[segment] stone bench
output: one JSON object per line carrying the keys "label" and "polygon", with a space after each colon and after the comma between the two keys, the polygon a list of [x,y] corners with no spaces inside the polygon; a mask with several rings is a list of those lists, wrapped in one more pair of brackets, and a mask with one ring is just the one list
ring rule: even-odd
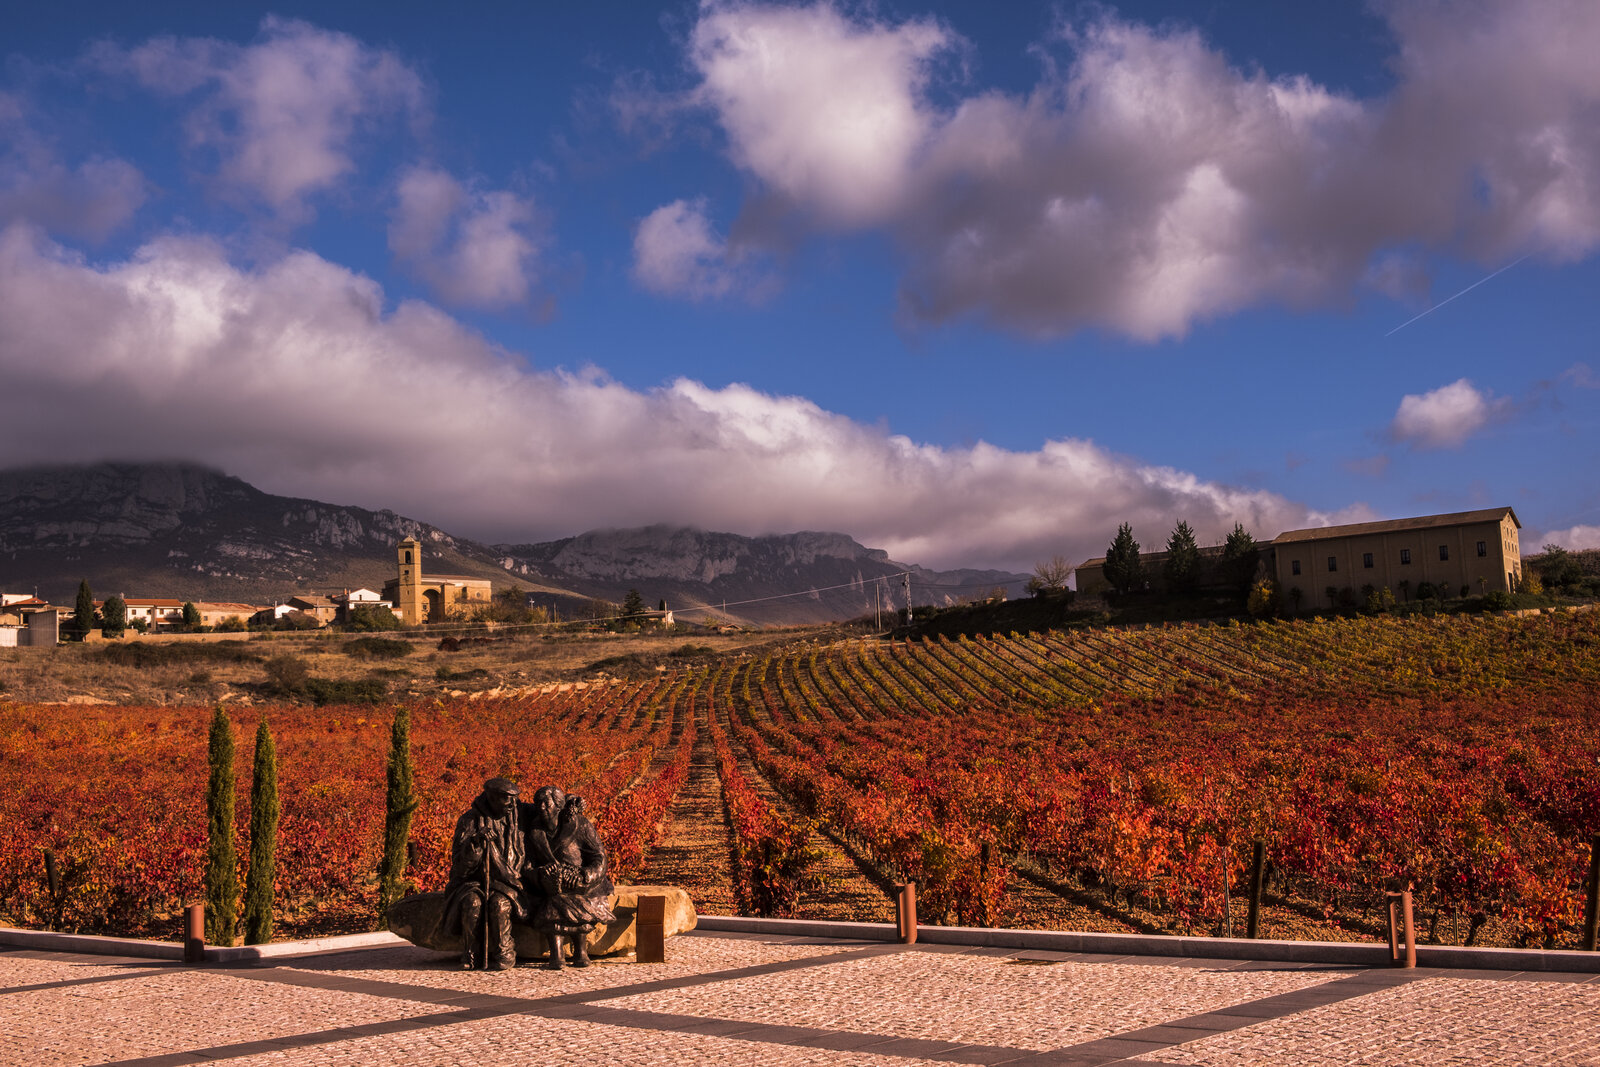
{"label": "stone bench", "polygon": [[[697,916],[693,903],[685,889],[667,886],[618,886],[608,900],[617,921],[595,928],[587,937],[589,955],[597,957],[626,955],[634,951],[636,943],[636,914],[639,897],[665,896],[664,934],[669,937],[696,928]],[[388,926],[390,931],[420,947],[446,953],[459,954],[463,948],[460,932],[439,930],[445,900],[442,891],[408,895],[389,907]],[[513,922],[518,958],[541,958],[547,955],[546,938],[533,928]]]}

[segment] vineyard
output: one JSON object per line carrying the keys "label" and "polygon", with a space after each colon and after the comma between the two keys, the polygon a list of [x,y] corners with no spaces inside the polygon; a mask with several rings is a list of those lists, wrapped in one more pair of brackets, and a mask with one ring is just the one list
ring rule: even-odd
{"label": "vineyard", "polygon": [[[1384,889],[1413,885],[1424,934],[1434,942],[1575,945],[1591,839],[1600,832],[1600,617],[1587,612],[1529,617],[1373,618],[1046,633],[957,640],[815,642],[663,672],[645,681],[582,685],[512,698],[438,701],[413,707],[419,807],[407,876],[422,889],[443,884],[452,825],[487,776],[566,784],[584,795],[612,854],[616,880],[687,883],[703,908],[882,919],[887,884],[916,880],[926,921],[1208,933],[1239,929],[1252,842],[1265,842],[1277,936],[1373,937]],[[180,905],[201,895],[207,708],[0,705],[0,920],[152,937],[170,935]],[[265,715],[278,739],[281,804],[277,892],[280,936],[367,928],[373,923],[389,714],[371,709],[283,706],[234,709],[240,739]],[[248,745],[239,746],[240,827],[248,826]],[[42,879],[42,850],[56,854],[63,882],[53,897]]]}

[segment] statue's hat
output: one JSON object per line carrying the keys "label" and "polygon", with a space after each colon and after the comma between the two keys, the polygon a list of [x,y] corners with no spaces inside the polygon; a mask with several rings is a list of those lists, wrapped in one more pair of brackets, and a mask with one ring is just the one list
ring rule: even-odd
{"label": "statue's hat", "polygon": [[485,781],[484,788],[485,793],[497,793],[516,797],[519,793],[519,789],[515,782],[503,777],[496,777]]}

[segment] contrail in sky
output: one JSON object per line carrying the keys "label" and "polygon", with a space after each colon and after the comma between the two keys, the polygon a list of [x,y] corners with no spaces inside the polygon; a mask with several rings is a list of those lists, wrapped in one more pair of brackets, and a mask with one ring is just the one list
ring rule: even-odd
{"label": "contrail in sky", "polygon": [[1389,337],[1436,310],[1517,265],[1529,257],[1528,253],[1440,302],[1434,305],[1386,333],[1384,337]]}

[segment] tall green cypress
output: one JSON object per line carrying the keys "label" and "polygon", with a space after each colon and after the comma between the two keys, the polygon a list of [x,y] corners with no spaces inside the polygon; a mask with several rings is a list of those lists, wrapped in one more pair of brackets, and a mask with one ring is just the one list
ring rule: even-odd
{"label": "tall green cypress", "polygon": [[410,710],[402,705],[396,711],[391,730],[391,743],[386,772],[387,791],[384,850],[379,872],[378,920],[380,927],[385,924],[389,907],[404,895],[410,822],[418,801],[413,791],[414,773],[410,752]]}
{"label": "tall green cypress", "polygon": [[273,891],[275,876],[275,849],[280,810],[277,788],[277,763],[274,740],[264,716],[256,733],[251,795],[250,853],[244,900],[244,939],[246,944],[262,944],[271,941],[273,921]]}
{"label": "tall green cypress", "polygon": [[237,920],[238,890],[234,836],[235,797],[234,742],[231,724],[225,709],[219,704],[215,710],[209,734],[209,758],[210,772],[207,790],[208,834],[209,840],[204,884],[206,911],[205,936],[209,944],[232,945]]}
{"label": "tall green cypress", "polygon": [[86,638],[95,625],[95,613],[93,595],[87,579],[81,579],[76,599],[74,617],[72,625],[73,631],[78,634],[80,639]]}

